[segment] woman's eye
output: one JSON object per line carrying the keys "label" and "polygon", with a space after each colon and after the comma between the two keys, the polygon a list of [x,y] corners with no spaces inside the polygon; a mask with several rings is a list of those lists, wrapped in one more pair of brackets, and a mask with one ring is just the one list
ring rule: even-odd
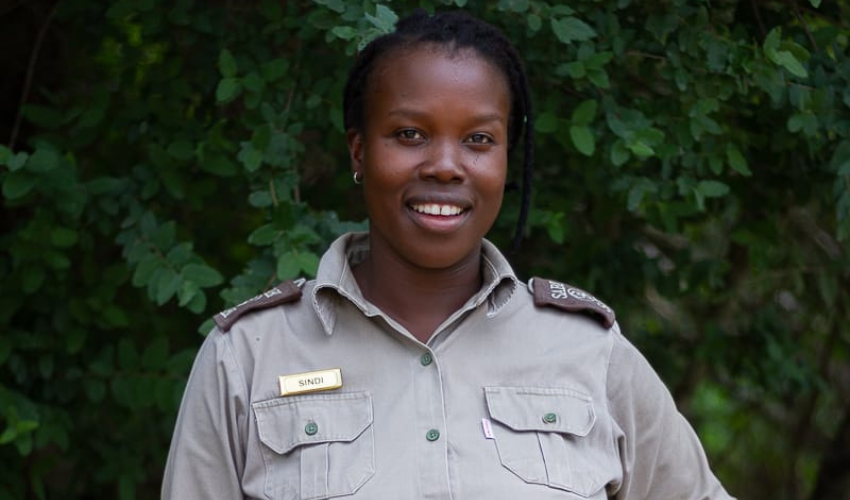
{"label": "woman's eye", "polygon": [[481,133],[478,133],[471,135],[468,141],[475,144],[491,144],[495,141],[489,135]]}
{"label": "woman's eye", "polygon": [[419,140],[423,138],[422,134],[418,131],[414,129],[405,129],[398,132],[397,135],[400,138],[404,140]]}

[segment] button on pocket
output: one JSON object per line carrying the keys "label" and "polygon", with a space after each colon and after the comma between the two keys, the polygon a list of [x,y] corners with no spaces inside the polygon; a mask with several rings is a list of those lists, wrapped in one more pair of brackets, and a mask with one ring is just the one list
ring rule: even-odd
{"label": "button on pocket", "polygon": [[494,439],[501,464],[528,483],[541,484],[571,492],[586,498],[590,498],[601,491],[612,471],[608,470],[612,466],[612,451],[595,444],[587,438],[597,420],[591,397],[571,389],[518,387],[484,387],[485,395],[490,416],[493,421]]}
{"label": "button on pocket", "polygon": [[254,403],[253,408],[266,465],[266,491],[274,500],[315,500],[332,498],[353,494],[375,474],[374,458],[373,415],[371,397],[368,392],[292,396]]}

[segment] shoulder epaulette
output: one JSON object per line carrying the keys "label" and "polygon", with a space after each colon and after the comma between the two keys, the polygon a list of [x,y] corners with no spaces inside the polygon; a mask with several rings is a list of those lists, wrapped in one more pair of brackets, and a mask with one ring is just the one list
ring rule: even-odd
{"label": "shoulder epaulette", "polygon": [[251,311],[268,308],[277,305],[296,301],[300,299],[302,295],[300,286],[304,282],[297,283],[290,280],[282,283],[257,296],[243,302],[234,307],[230,308],[219,313],[214,316],[214,321],[223,332],[227,332],[238,319],[243,315]]}
{"label": "shoulder epaulette", "polygon": [[529,282],[529,289],[534,297],[535,306],[552,306],[566,311],[583,313],[591,315],[606,329],[611,328],[615,322],[615,313],[611,308],[590,294],[580,289],[567,284],[555,281],[534,277]]}

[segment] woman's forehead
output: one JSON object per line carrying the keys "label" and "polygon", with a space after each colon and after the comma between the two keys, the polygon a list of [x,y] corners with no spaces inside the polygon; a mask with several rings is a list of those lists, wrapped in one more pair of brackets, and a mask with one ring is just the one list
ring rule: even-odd
{"label": "woman's forehead", "polygon": [[366,94],[368,103],[370,94],[375,92],[382,93],[389,91],[427,91],[435,94],[448,90],[478,91],[469,97],[475,97],[485,93],[491,96],[495,93],[501,92],[509,104],[511,99],[508,81],[500,68],[472,48],[457,48],[434,43],[423,43],[410,47],[389,52],[379,59],[367,82]]}

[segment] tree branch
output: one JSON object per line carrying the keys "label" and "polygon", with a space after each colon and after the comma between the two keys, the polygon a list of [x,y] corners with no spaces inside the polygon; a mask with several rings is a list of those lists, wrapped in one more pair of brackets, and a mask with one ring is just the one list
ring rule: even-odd
{"label": "tree branch", "polygon": [[60,2],[56,2],[52,7],[40,29],[32,52],[29,61],[26,75],[21,93],[21,98],[19,103],[18,110],[9,141],[9,149],[14,150],[22,121],[23,108],[28,99],[32,84],[35,68],[41,49],[45,35]]}

